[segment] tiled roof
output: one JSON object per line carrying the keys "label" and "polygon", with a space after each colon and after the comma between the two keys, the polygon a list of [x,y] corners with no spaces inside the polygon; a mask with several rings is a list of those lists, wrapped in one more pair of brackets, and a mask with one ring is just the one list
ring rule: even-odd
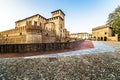
{"label": "tiled roof", "polygon": [[21,20],[16,21],[16,23],[22,21],[23,21],[30,18],[37,16],[41,17],[45,19],[46,19],[46,18],[38,14],[36,14],[34,15]]}

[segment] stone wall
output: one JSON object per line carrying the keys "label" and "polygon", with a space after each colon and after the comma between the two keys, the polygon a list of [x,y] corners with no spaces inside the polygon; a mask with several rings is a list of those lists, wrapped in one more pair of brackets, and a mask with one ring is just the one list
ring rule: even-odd
{"label": "stone wall", "polygon": [[0,31],[1,36],[0,37],[1,43],[0,44],[16,44],[14,43],[19,44],[17,43],[21,44],[19,43],[25,43],[26,41],[26,33],[25,26],[23,27],[18,28],[5,31],[1,32]]}
{"label": "stone wall", "polygon": [[56,42],[56,37],[52,36],[42,36],[42,43],[52,43]]}
{"label": "stone wall", "polygon": [[116,36],[108,37],[108,41],[118,41],[118,34],[114,35]]}
{"label": "stone wall", "polygon": [[0,54],[3,53],[21,53],[30,52],[34,52],[49,51],[60,50],[65,49],[69,49],[75,46],[79,41],[75,41],[73,42],[69,42],[55,43],[38,43],[24,44],[0,44]]}
{"label": "stone wall", "polygon": [[35,31],[29,32],[27,32],[26,37],[26,43],[42,43],[42,34],[39,32],[34,32],[37,31],[36,29]]}

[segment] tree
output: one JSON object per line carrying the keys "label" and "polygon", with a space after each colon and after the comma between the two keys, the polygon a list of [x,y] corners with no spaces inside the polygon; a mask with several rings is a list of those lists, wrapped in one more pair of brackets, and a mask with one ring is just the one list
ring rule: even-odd
{"label": "tree", "polygon": [[113,28],[113,34],[118,34],[120,37],[120,6],[118,6],[111,14],[110,12],[107,23],[108,24]]}

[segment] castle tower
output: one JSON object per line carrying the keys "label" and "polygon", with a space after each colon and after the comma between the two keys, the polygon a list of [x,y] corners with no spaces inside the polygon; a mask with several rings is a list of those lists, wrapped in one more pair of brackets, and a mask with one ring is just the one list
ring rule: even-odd
{"label": "castle tower", "polygon": [[52,13],[52,17],[55,17],[60,16],[63,20],[65,15],[61,9],[51,12]]}
{"label": "castle tower", "polygon": [[58,41],[61,40],[59,41],[64,41],[62,40],[65,36],[64,32],[65,26],[64,25],[65,21],[65,17],[64,19],[65,15],[62,10],[58,9],[60,10],[58,10],[51,12],[52,16],[52,18],[50,18],[50,22],[54,22],[55,24],[56,35],[58,39]]}

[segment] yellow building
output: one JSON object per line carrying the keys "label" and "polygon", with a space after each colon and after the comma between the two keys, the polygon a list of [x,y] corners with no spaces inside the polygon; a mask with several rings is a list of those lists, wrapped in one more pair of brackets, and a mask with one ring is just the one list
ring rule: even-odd
{"label": "yellow building", "polygon": [[108,25],[101,25],[103,26],[96,27],[92,29],[92,36],[93,40],[97,40],[106,41],[118,41],[118,35],[117,34],[114,36],[112,36],[112,27]]}
{"label": "yellow building", "polygon": [[53,17],[49,18],[48,19],[38,14],[31,16],[21,20],[16,21],[15,23],[15,27],[16,28],[12,29],[6,31],[0,32],[0,37],[1,41],[0,43],[9,44],[30,43],[44,43],[59,42],[63,42],[67,40],[65,38],[69,36],[65,34],[68,33],[67,29],[65,27],[65,15],[62,10],[58,9],[60,10],[58,10],[51,12],[52,16]]}

